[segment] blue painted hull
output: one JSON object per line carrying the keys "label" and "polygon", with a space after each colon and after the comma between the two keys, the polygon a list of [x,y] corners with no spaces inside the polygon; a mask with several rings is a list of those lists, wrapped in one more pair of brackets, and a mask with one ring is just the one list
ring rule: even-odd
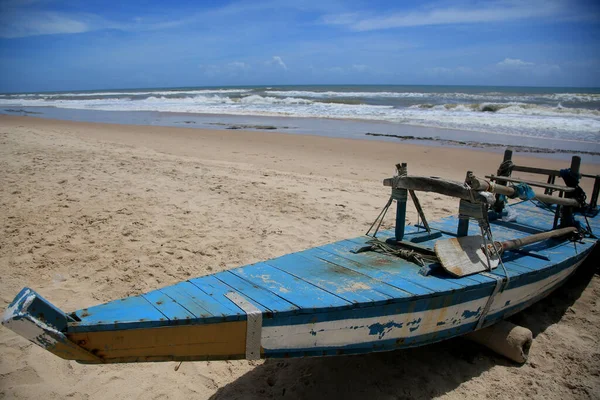
{"label": "blue painted hull", "polygon": [[[251,354],[265,358],[353,354],[420,346],[471,332],[478,326],[488,326],[524,309],[547,295],[565,281],[591,252],[597,239],[583,239],[576,244],[567,240],[548,240],[502,256],[509,278],[500,267],[489,273],[456,278],[437,268],[426,277],[417,265],[394,256],[373,252],[353,253],[370,238],[359,237],[307,250],[259,263],[194,279],[148,293],[65,314],[28,289],[24,290],[10,307],[4,322],[33,321],[40,330],[29,339],[60,356],[87,363],[227,359],[246,358]],[[519,216],[515,222],[492,221],[492,228],[496,240],[513,239],[551,229],[555,214],[531,202],[524,202],[512,206]],[[430,223],[431,228],[442,233],[442,237],[419,244],[432,249],[436,241],[454,237],[458,218],[454,216]],[[588,220],[595,232],[600,231],[600,220],[597,216]],[[407,227],[405,234],[407,241],[419,231],[416,227]],[[503,290],[491,297],[499,279]],[[382,232],[379,237],[393,236],[393,232]],[[478,234],[478,227],[471,227],[471,234]]]}

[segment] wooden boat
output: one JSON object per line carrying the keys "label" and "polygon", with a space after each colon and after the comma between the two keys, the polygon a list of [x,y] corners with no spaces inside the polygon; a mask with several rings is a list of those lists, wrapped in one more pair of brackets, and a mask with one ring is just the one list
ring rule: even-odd
{"label": "wooden boat", "polygon": [[[29,288],[24,288],[6,310],[2,324],[57,356],[83,363],[106,363],[318,356],[377,352],[424,345],[461,335],[489,326],[518,312],[547,295],[565,281],[589,255],[597,242],[592,233],[600,231],[597,203],[600,177],[595,177],[595,188],[589,205],[579,186],[579,157],[574,157],[569,170],[553,171],[514,165],[508,149],[498,175],[481,179],[469,174],[464,184],[439,179],[407,176],[406,165],[398,165],[399,175],[383,182],[393,190],[385,211],[396,200],[396,225],[394,230],[377,232],[380,222],[374,224],[375,233],[317,247],[258,263],[193,279],[147,293],[68,313],[60,310]],[[436,192],[460,198],[459,215],[427,222],[414,190]],[[516,171],[548,175],[548,183],[527,182],[546,190],[534,198],[508,206],[501,195],[532,194],[522,180],[509,176]],[[414,201],[422,221],[419,225],[405,226],[405,212],[409,194]],[[566,186],[555,185],[556,176],[563,176]],[[517,214],[516,219],[507,222],[506,214]]]}

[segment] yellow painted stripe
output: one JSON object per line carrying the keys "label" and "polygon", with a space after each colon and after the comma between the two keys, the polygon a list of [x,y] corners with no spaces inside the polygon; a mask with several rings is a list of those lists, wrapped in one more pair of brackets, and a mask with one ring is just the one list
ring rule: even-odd
{"label": "yellow painted stripe", "polygon": [[246,321],[237,321],[213,324],[189,325],[139,329],[73,333],[66,335],[70,340],[107,362],[163,361],[172,360],[200,360],[244,358],[246,350]]}

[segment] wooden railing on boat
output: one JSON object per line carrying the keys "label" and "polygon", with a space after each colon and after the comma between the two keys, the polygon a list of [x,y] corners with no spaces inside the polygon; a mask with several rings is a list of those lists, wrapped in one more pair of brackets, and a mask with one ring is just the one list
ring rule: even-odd
{"label": "wooden railing on boat", "polygon": [[[470,218],[487,221],[490,213],[495,217],[501,217],[506,203],[506,197],[513,198],[522,195],[518,189],[526,188],[529,194],[526,199],[535,199],[546,205],[555,205],[547,208],[555,212],[554,225],[548,229],[564,228],[576,225],[573,215],[577,210],[585,215],[598,213],[597,206],[600,189],[600,175],[580,174],[581,157],[577,156],[572,157],[570,168],[562,170],[556,170],[518,165],[512,162],[512,150],[506,149],[502,162],[496,175],[486,175],[485,179],[477,177],[469,170],[464,183],[457,182],[434,177],[408,176],[406,163],[397,164],[398,175],[384,180],[383,184],[392,188],[392,193],[389,205],[392,199],[397,201],[395,237],[396,243],[404,242],[404,230],[408,192],[414,201],[420,216],[423,220],[428,234],[432,234],[426,222],[424,214],[416,197],[415,191],[435,192],[460,199],[459,214],[459,225],[457,231],[457,237],[468,235],[468,224]],[[547,182],[539,182],[510,176],[514,170],[527,173],[548,175]],[[586,204],[586,196],[579,184],[580,178],[595,179],[594,186],[589,204]],[[527,185],[545,189],[543,194],[533,192]],[[558,176],[563,178],[565,185],[556,184],[555,179]],[[411,240],[415,242],[419,239],[415,237]],[[553,192],[558,192],[558,196],[554,196]]]}

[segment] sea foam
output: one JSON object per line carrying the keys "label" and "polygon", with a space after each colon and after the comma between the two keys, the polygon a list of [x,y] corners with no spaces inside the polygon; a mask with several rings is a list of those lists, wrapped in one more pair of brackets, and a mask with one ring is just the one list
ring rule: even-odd
{"label": "sea foam", "polygon": [[522,94],[495,92],[470,93],[458,92],[368,91],[324,90],[288,90],[260,88],[217,88],[213,89],[128,90],[124,91],[55,93],[45,94],[0,95],[0,105],[15,107],[50,107],[110,111],[149,111],[206,114],[251,115],[263,116],[348,119],[396,123],[533,137],[590,142],[597,146],[600,141],[600,111],[594,107],[600,99],[600,94],[588,93],[530,93]]}

